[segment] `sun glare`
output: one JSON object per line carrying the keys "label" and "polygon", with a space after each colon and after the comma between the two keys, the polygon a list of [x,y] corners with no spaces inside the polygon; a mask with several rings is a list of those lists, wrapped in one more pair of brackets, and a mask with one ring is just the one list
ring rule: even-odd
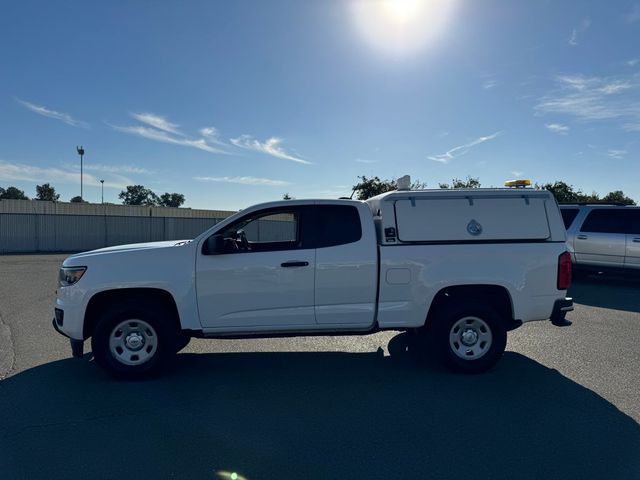
{"label": "sun glare", "polygon": [[382,0],[368,1],[357,0],[352,3],[352,13],[358,30],[364,39],[378,50],[384,53],[396,56],[402,56],[416,52],[432,44],[445,30],[450,20],[457,0]]}

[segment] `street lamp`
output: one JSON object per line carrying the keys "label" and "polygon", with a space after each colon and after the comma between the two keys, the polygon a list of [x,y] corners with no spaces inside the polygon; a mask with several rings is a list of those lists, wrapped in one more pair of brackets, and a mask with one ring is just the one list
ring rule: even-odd
{"label": "street lamp", "polygon": [[83,146],[79,146],[81,147],[76,147],[77,152],[80,156],[81,162],[81,194],[80,196],[82,202],[83,198],[83,156],[85,152]]}
{"label": "street lamp", "polygon": [[101,186],[101,203],[104,204],[104,179],[102,179],[100,180]]}

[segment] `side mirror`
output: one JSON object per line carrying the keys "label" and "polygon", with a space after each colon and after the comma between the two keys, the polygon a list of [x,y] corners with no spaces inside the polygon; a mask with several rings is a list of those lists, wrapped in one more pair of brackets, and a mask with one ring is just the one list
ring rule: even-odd
{"label": "side mirror", "polygon": [[206,255],[212,255],[224,253],[225,249],[225,241],[223,236],[219,234],[211,236],[207,238],[203,246],[202,253]]}

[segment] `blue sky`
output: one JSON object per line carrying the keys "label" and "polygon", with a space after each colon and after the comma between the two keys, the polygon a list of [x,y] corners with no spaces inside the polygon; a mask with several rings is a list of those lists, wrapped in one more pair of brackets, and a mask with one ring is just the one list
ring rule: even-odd
{"label": "blue sky", "polygon": [[620,189],[640,201],[640,2],[483,0],[402,0],[383,2],[333,1],[186,1],[36,2],[25,0],[4,2],[0,28],[0,186],[17,185],[33,197],[36,183],[51,182],[66,200],[79,193],[78,144],[85,146],[85,200],[100,201],[99,179],[105,179],[105,200],[114,202],[125,184],[142,184],[158,192],[184,192],[189,208],[236,209],[281,197],[285,191],[298,198],[348,196],[358,174],[394,177],[408,174],[433,186],[456,177],[477,176],[486,187],[518,176],[542,182],[562,179],[588,192]]}

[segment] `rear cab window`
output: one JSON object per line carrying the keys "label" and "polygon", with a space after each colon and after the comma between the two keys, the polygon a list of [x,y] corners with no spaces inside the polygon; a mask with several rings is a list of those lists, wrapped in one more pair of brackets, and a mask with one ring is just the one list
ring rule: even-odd
{"label": "rear cab window", "polygon": [[362,237],[362,229],[360,216],[357,208],[350,205],[317,205],[314,209],[314,216],[311,228],[311,235],[306,239],[313,242],[315,248],[322,248],[347,244],[359,241]]}

